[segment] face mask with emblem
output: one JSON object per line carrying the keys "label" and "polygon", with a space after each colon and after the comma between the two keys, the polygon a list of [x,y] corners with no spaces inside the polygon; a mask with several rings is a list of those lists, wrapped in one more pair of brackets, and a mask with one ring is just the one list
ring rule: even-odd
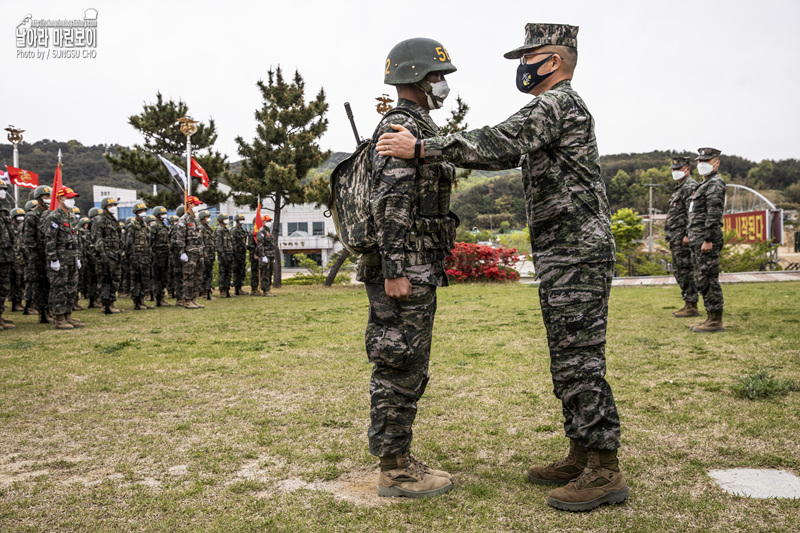
{"label": "face mask with emblem", "polygon": [[541,61],[534,63],[525,63],[526,56],[521,57],[521,63],[518,67],[516,75],[516,85],[519,91],[525,94],[529,94],[533,88],[541,83],[555,72],[555,70],[544,74],[538,74],[539,68],[552,58],[555,54],[550,54]]}

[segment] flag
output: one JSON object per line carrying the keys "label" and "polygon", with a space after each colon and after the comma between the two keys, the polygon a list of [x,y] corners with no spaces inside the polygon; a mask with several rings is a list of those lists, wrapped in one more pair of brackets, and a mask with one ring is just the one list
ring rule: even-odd
{"label": "flag", "polygon": [[11,185],[11,183],[9,175],[7,171],[0,171],[0,179],[8,185]]}
{"label": "flag", "polygon": [[194,158],[191,158],[191,163],[190,172],[192,177],[196,177],[200,178],[203,186],[207,188],[209,187],[209,179],[207,174],[205,170],[196,162]]}
{"label": "flag", "polygon": [[183,189],[186,190],[187,186],[187,179],[184,170],[165,158],[159,155],[158,156],[169,172],[173,177],[180,177],[183,183]]}
{"label": "flag", "polygon": [[19,186],[34,189],[39,187],[38,174],[19,168],[7,166],[8,172],[6,173],[12,184]]}
{"label": "flag", "polygon": [[51,194],[50,211],[54,211],[59,208],[59,204],[56,200],[56,194],[62,186],[62,165],[60,161],[59,161],[56,169]]}
{"label": "flag", "polygon": [[257,232],[262,228],[263,224],[261,213],[261,206],[260,201],[257,206],[256,215],[254,223],[253,236],[255,241],[257,237]]}

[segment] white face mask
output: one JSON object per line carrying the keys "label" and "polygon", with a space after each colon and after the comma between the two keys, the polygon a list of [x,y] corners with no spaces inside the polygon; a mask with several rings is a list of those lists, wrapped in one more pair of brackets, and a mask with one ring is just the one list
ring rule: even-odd
{"label": "white face mask", "polygon": [[440,109],[444,101],[449,94],[450,90],[447,81],[445,80],[435,83],[430,83],[430,93],[423,88],[426,95],[429,109]]}
{"label": "white face mask", "polygon": [[69,198],[64,201],[65,208],[66,207],[71,210],[75,206],[75,202],[74,199],[70,198]]}
{"label": "white face mask", "polygon": [[111,206],[107,208],[110,214],[116,218],[117,216],[118,210],[116,206]]}
{"label": "white face mask", "polygon": [[700,175],[705,176],[713,172],[714,168],[711,164],[702,161],[698,163],[697,168]]}
{"label": "white face mask", "polygon": [[51,200],[49,198],[45,199],[44,198],[42,199],[43,203],[47,206],[50,206]]}
{"label": "white face mask", "polygon": [[18,222],[23,222],[24,218],[24,216],[19,216],[15,217]]}
{"label": "white face mask", "polygon": [[2,189],[0,189],[0,199],[5,199],[6,197],[6,190]]}
{"label": "white face mask", "polygon": [[229,223],[229,219],[226,218],[221,221],[221,222],[226,225]]}
{"label": "white face mask", "polygon": [[685,172],[683,171],[677,170],[673,170],[672,172],[672,176],[674,180],[679,180],[685,177]]}

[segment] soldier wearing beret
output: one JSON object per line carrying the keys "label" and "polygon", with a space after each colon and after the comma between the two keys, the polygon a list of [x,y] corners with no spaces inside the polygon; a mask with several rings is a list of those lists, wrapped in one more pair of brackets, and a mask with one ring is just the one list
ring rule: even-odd
{"label": "soldier wearing beret", "polygon": [[672,314],[676,317],[690,317],[700,315],[697,307],[698,295],[695,283],[692,256],[688,236],[689,207],[692,195],[698,185],[691,177],[690,157],[675,157],[672,161],[671,169],[673,178],[676,182],[674,191],[670,199],[665,226],[665,234],[671,250],[674,275],[680,288],[684,306]]}
{"label": "soldier wearing beret", "polygon": [[534,466],[526,473],[531,482],[549,485],[567,484],[549,493],[547,503],[559,509],[583,512],[603,504],[625,501],[630,493],[616,456],[620,443],[620,421],[611,388],[605,378],[606,368],[605,350],[608,306],[616,249],[610,226],[610,212],[601,172],[592,114],[570,83],[577,63],[577,27],[560,24],[527,24],[525,44],[505,54],[506,59],[520,59],[516,75],[517,90],[534,97],[522,109],[498,125],[446,136],[429,136],[418,140],[398,126],[399,133],[381,135],[377,144],[381,155],[421,159],[427,163],[447,161],[466,168],[497,170],[521,166],[534,264],[537,273],[542,316],[547,330],[554,394],[561,400],[565,432],[571,443],[566,458],[548,466]]}
{"label": "soldier wearing beret", "polygon": [[697,289],[702,295],[707,314],[707,320],[692,327],[694,332],[717,332],[725,331],[722,320],[723,312],[723,295],[719,280],[719,263],[720,253],[724,243],[722,228],[723,224],[723,212],[725,201],[726,185],[719,172],[721,151],[714,148],[699,148],[697,169],[703,180],[693,193],[689,209],[689,242],[692,252]]}
{"label": "soldier wearing beret", "polygon": [[54,317],[55,329],[66,330],[83,327],[83,323],[79,320],[72,318],[74,303],[78,296],[78,272],[82,265],[79,255],[78,242],[72,223],[72,209],[74,205],[74,198],[80,196],[68,187],[62,187],[54,194],[60,207],[47,215],[43,223],[46,260],[50,287],[49,296],[49,306]]}

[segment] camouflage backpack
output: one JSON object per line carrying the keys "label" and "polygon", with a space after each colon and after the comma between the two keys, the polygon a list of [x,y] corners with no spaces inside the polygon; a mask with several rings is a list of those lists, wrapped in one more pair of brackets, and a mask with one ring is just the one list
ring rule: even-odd
{"label": "camouflage backpack", "polygon": [[[351,155],[337,165],[330,176],[331,203],[330,210],[339,239],[347,250],[355,254],[365,254],[378,252],[378,241],[376,227],[371,213],[370,198],[370,184],[372,171],[370,157],[371,148],[376,140],[373,133],[373,138],[362,141]],[[418,125],[425,124],[418,114],[406,109],[395,108],[385,113],[385,117],[395,113],[405,114],[413,118]]]}

